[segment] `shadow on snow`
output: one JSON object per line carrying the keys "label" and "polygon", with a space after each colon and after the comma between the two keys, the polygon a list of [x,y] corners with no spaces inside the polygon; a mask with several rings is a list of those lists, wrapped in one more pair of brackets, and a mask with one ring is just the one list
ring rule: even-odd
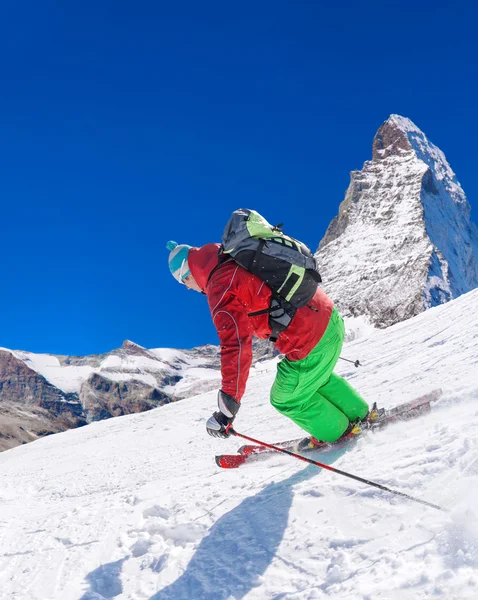
{"label": "shadow on snow", "polygon": [[121,582],[121,573],[122,565],[126,558],[114,562],[102,565],[87,575],[86,580],[90,586],[90,590],[83,595],[80,600],[109,600],[121,594],[123,590]]}
{"label": "shadow on snow", "polygon": [[[293,486],[319,475],[321,471],[313,466],[309,466],[285,480],[267,485],[260,493],[245,499],[235,508],[221,517],[211,528],[208,535],[203,538],[182,576],[152,596],[149,600],[240,600],[252,589],[261,585],[262,576],[273,560],[285,533],[293,497]],[[88,574],[86,578],[90,588],[79,600],[109,600],[122,594],[121,571],[126,558],[103,565]],[[335,462],[352,445],[320,454],[319,461],[328,464]]]}
{"label": "shadow on snow", "polygon": [[[286,530],[289,513],[293,498],[293,486],[318,475],[320,471],[315,466],[309,466],[285,480],[267,485],[259,494],[247,498],[235,508],[221,517],[212,527],[209,533],[201,542],[182,576],[152,596],[150,600],[240,600],[253,588],[261,585],[261,577],[272,562]],[[320,461],[330,464],[339,458],[347,449],[343,448],[321,454]]]}

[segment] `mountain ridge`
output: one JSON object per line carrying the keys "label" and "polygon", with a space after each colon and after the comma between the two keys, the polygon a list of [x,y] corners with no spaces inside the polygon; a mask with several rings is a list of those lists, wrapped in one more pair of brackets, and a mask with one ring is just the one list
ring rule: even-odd
{"label": "mountain ridge", "polygon": [[478,286],[478,230],[471,220],[471,208],[461,187],[443,152],[428,140],[423,132],[407,118],[394,114],[381,125],[374,137],[371,160],[365,162],[362,171],[352,171],[350,184],[337,216],[333,219],[320,243],[316,254],[324,282],[323,287],[346,316],[366,315],[375,326],[385,327],[416,315],[430,307],[450,300]]}
{"label": "mountain ridge", "polygon": [[[221,382],[219,348],[210,344],[189,350],[179,350],[164,348],[147,349],[126,339],[122,346],[107,353],[85,356],[70,356],[33,353],[0,348],[0,451],[31,441],[43,436],[88,424],[93,421],[144,411],[189,397],[211,389],[218,389]],[[253,345],[254,354],[252,371],[259,362],[276,353],[271,343],[259,339]]]}

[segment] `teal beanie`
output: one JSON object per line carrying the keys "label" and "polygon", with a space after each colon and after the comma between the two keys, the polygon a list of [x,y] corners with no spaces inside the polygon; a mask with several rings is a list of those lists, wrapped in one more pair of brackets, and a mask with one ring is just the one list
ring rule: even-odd
{"label": "teal beanie", "polygon": [[184,245],[179,245],[174,241],[169,241],[166,246],[169,251],[170,249],[169,262],[169,267],[173,276],[178,282],[183,283],[184,280],[190,273],[188,262],[188,254],[191,246],[183,244]]}

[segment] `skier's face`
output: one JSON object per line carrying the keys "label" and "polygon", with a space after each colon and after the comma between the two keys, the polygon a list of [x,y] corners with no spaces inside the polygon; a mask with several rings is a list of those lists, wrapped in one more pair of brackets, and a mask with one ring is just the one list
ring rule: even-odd
{"label": "skier's face", "polygon": [[190,273],[183,281],[183,282],[189,290],[190,289],[194,290],[198,292],[202,292],[201,288],[199,286],[196,281]]}

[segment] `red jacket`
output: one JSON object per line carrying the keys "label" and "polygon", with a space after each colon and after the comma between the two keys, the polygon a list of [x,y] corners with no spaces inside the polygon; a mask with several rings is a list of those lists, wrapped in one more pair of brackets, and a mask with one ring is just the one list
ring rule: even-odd
{"label": "red jacket", "polygon": [[[250,273],[233,261],[227,262],[215,271],[209,279],[209,275],[217,264],[219,244],[208,244],[200,248],[193,248],[189,251],[188,262],[191,274],[207,296],[212,318],[220,339],[221,356],[222,390],[239,402],[244,393],[252,359],[252,335],[266,340],[271,332],[268,322],[268,314],[250,318],[247,314],[270,307],[271,290],[259,277]],[[323,336],[329,322],[333,306],[332,301],[318,288],[310,303],[316,311],[307,306],[298,309],[289,327],[279,335],[275,347],[291,361],[302,359],[309,354]]]}

